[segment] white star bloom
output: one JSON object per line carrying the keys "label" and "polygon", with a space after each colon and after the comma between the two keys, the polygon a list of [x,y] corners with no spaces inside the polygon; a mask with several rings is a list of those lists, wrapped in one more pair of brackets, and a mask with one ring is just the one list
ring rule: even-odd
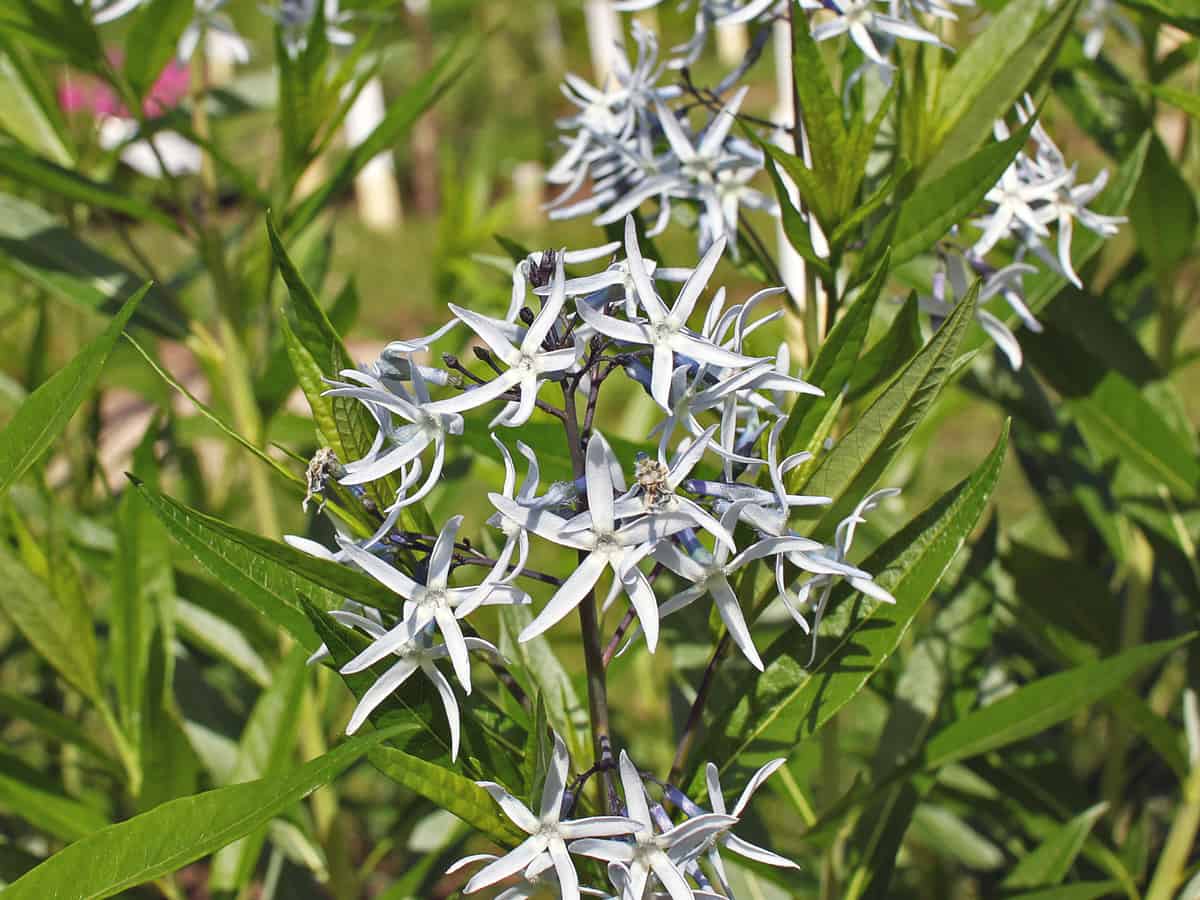
{"label": "white star bloom", "polygon": [[983,232],[973,248],[973,254],[983,256],[1001,240],[1012,234],[1014,220],[1041,237],[1047,237],[1049,232],[1038,216],[1032,204],[1047,201],[1069,177],[1069,173],[1062,173],[1057,178],[1031,181],[1022,177],[1022,167],[1014,163],[1005,171],[997,185],[986,194],[985,199],[996,207],[985,217],[977,222]]}
{"label": "white star bloom", "polygon": [[564,795],[566,791],[569,761],[567,749],[561,737],[556,732],[553,755],[546,775],[539,812],[535,815],[500,785],[490,782],[478,782],[492,797],[505,815],[530,837],[506,855],[494,861],[478,872],[466,885],[464,893],[473,893],[523,871],[535,874],[545,869],[544,860],[548,857],[554,868],[563,900],[579,900],[581,895],[577,875],[565,841],[577,839],[609,837],[633,833],[638,824],[625,817],[607,816],[568,821],[561,820]]}
{"label": "white star bloom", "polygon": [[429,404],[426,411],[441,414],[462,412],[496,399],[510,390],[519,387],[520,397],[518,410],[503,418],[502,425],[521,426],[531,417],[539,390],[546,378],[570,369],[576,361],[575,347],[546,351],[542,346],[558,318],[565,301],[563,265],[561,259],[557,262],[551,292],[545,304],[527,329],[519,347],[513,345],[494,320],[469,310],[450,304],[451,311],[478,335],[509,370],[482,385],[470,389],[456,396]]}
{"label": "white star bloom", "polygon": [[677,525],[678,514],[641,518],[618,529],[614,515],[613,453],[602,435],[597,432],[590,438],[587,450],[585,484],[589,510],[571,523],[545,510],[523,506],[499,494],[489,494],[489,498],[501,513],[531,531],[553,542],[589,553],[566,579],[543,609],[519,635],[519,641],[526,641],[543,633],[576,608],[593,589],[607,568],[614,574],[614,591],[623,590],[628,596],[646,633],[648,646],[653,651],[657,643],[658,613],[655,595],[644,574],[634,566],[646,554],[643,545],[657,543],[666,531]]}
{"label": "white star bloom", "polygon": [[[566,294],[572,297],[587,298],[598,292],[613,288],[619,288],[619,299],[624,302],[627,317],[632,318],[637,315],[637,293],[629,263],[626,259],[614,263],[602,272],[568,280],[565,285]],[[694,270],[686,269],[659,267],[654,260],[644,260],[647,272],[653,279],[684,283]],[[606,297],[611,303],[615,298],[610,295]]]}
{"label": "white star bloom", "polygon": [[727,815],[707,814],[691,818],[661,834],[656,833],[639,773],[624,750],[620,756],[620,770],[624,796],[629,815],[638,825],[631,842],[588,838],[572,842],[571,852],[626,866],[629,874],[623,895],[642,899],[652,876],[656,877],[673,900],[693,900],[695,895],[685,876],[686,867],[712,838],[736,824],[737,818]]}
{"label": "white star bloom", "polygon": [[811,28],[813,39],[818,42],[846,33],[866,57],[876,64],[891,68],[891,63],[880,52],[871,34],[888,35],[892,37],[945,46],[935,35],[910,22],[874,11],[874,5],[877,0],[851,0],[841,5],[841,14],[831,21],[823,22]]}
{"label": "white star bloom", "polygon": [[201,169],[202,153],[198,146],[174,131],[158,131],[148,139],[138,139],[139,128],[137,120],[107,115],[99,124],[97,139],[101,147],[106,150],[119,150],[119,156],[122,162],[146,177],[158,179],[164,177],[164,166],[167,175],[174,176],[198,173]]}
{"label": "white star bloom", "polygon": [[456,677],[466,693],[471,691],[470,667],[467,651],[468,647],[458,621],[483,604],[512,604],[529,602],[528,595],[518,589],[499,583],[504,573],[494,568],[481,584],[468,587],[447,587],[456,538],[463,516],[455,516],[448,520],[441,530],[426,561],[426,580],[422,585],[388,563],[351,543],[342,544],[347,558],[404,600],[402,622],[377,640],[352,661],[358,669],[365,668],[392,653],[428,624],[434,623],[447,647]]}
{"label": "white star bloom", "polygon": [[[450,655],[450,647],[446,644],[431,644],[428,627],[413,628],[408,621],[403,621],[389,631],[372,619],[343,612],[330,614],[344,625],[358,627],[374,639],[372,646],[344,665],[339,671],[345,675],[364,671],[381,657],[377,656],[365,662],[373,646],[385,641],[391,649],[387,655],[398,657],[398,661],[385,671],[361,697],[346,728],[347,735],[355,733],[374,710],[403,685],[414,672],[421,670],[435,687],[442,701],[447,718],[451,740],[450,757],[456,761],[460,738],[459,708],[450,683],[433,663]],[[498,649],[483,639],[468,636],[463,642],[468,650],[481,650],[500,657]]]}
{"label": "white star bloom", "polygon": [[[860,569],[855,569],[853,573],[842,574],[829,572],[814,574],[799,586],[794,603],[787,590],[781,590],[781,597],[786,607],[793,617],[806,631],[810,630],[807,621],[797,607],[812,604],[814,611],[814,621],[810,631],[814,637],[810,663],[815,658],[817,633],[831,592],[838,580],[844,579],[855,589],[880,602],[894,604],[896,599],[885,589],[876,583],[870,574]],[[887,488],[876,491],[864,498],[848,516],[839,523],[835,532],[835,543],[833,547],[824,546],[820,551],[797,554],[793,562],[812,571],[805,563],[824,557],[834,565],[847,565],[847,558],[858,524],[865,522],[864,515],[887,498],[901,493],[898,489]],[[814,594],[818,597],[814,603],[810,599]]]}
{"label": "white star bloom", "polygon": [[673,307],[668,309],[656,293],[641,255],[633,219],[626,218],[626,249],[639,303],[648,316],[648,322],[624,321],[592,309],[585,303],[576,305],[580,316],[598,332],[626,343],[653,347],[651,395],[662,408],[670,410],[670,388],[676,352],[697,361],[733,368],[743,368],[759,361],[713,345],[688,329],[686,322],[724,251],[724,240],[719,240],[712,245],[681,289]]}
{"label": "white star bloom", "polygon": [[[658,610],[661,619],[684,608],[702,596],[710,596],[732,639],[750,663],[759,671],[763,671],[763,663],[756,649],[737,597],[729,580],[731,574],[752,561],[794,552],[811,552],[823,550],[823,544],[797,535],[763,538],[733,556],[728,546],[718,541],[711,553],[701,548],[698,552],[699,559],[685,553],[673,543],[663,542],[654,549],[653,558],[692,585],[668,599]],[[721,523],[730,532],[736,524],[744,501],[737,501],[722,514]]]}
{"label": "white star bloom", "polygon": [[[381,381],[361,372],[346,370],[340,373],[345,377],[364,382],[367,386],[338,383],[322,395],[355,398],[365,403],[381,427],[371,451],[363,459],[346,463],[346,474],[339,482],[347,485],[362,484],[382,478],[415,459],[432,444],[436,454],[425,484],[415,495],[407,499],[410,504],[422,498],[436,485],[444,465],[446,435],[462,435],[463,420],[461,415],[432,411],[427,387],[419,366],[411,366],[414,397],[412,401],[385,387]],[[409,424],[393,427],[389,413],[397,415]]]}
{"label": "white star bloom", "polygon": [[[495,896],[495,900],[531,900],[545,897],[548,890],[560,897],[564,897],[552,860],[547,856],[536,859],[520,874],[521,881],[506,888]],[[457,861],[447,869],[445,874],[449,875],[480,862],[491,862],[498,859],[496,855],[487,853],[468,856]],[[580,886],[579,891],[580,895],[608,898],[607,892],[586,886]]]}
{"label": "white star bloom", "polygon": [[[1117,226],[1129,220],[1123,216],[1109,216],[1096,213],[1085,208],[1103,189],[1107,182],[1107,170],[1103,170],[1092,182],[1078,185],[1065,184],[1059,188],[1039,212],[1042,222],[1057,222],[1057,260],[1062,272],[1077,288],[1082,289],[1082,281],[1074,271],[1071,260],[1071,246],[1073,230],[1073,223],[1076,219],[1083,225],[1102,237],[1111,237],[1119,231]],[[1070,173],[1072,182],[1076,171],[1072,166]]]}
{"label": "white star bloom", "polygon": [[[752,861],[776,867],[798,869],[799,865],[766,849],[750,843],[729,832],[717,838],[708,852],[708,858],[725,892],[732,896],[727,875],[718,848],[723,848]],[[729,814],[740,819],[754,794],[765,780],[787,761],[782,758],[770,761],[760,768],[749,781]],[[720,783],[718,767],[711,762],[706,765],[706,783],[711,810],[715,813],[725,814],[727,810]]]}

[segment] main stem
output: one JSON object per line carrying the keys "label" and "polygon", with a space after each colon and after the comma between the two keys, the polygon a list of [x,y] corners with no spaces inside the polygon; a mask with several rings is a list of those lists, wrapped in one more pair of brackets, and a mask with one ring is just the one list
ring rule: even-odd
{"label": "main stem", "polygon": [[[578,608],[581,628],[587,679],[589,713],[597,764],[611,753],[609,738],[610,731],[604,654],[594,592],[585,595]],[[564,404],[564,422],[575,479],[585,477],[586,469],[573,388],[564,382],[563,388]],[[611,775],[606,769],[602,774],[606,804],[614,794]]]}

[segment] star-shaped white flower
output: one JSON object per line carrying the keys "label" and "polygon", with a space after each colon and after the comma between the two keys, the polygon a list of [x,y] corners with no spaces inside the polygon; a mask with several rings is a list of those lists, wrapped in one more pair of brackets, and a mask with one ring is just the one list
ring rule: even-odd
{"label": "star-shaped white flower", "polygon": [[592,309],[586,302],[577,305],[580,316],[598,332],[626,343],[653,347],[650,394],[661,407],[670,411],[670,386],[675,364],[674,354],[679,353],[697,361],[732,368],[745,368],[759,360],[715,346],[687,328],[686,322],[724,251],[724,239],[714,242],[683,286],[672,308],[668,309],[655,291],[641,255],[633,218],[628,217],[625,229],[626,251],[639,303],[649,319],[645,322],[624,321]]}
{"label": "star-shaped white flower", "polygon": [[[354,370],[346,370],[340,374],[360,384],[337,383],[322,395],[358,399],[366,405],[381,428],[368,454],[359,460],[345,463],[346,474],[339,481],[347,485],[363,484],[382,478],[414,460],[432,444],[436,455],[423,488],[407,499],[406,505],[422,499],[439,480],[444,463],[446,435],[462,435],[463,419],[459,414],[433,412],[426,383],[419,366],[410,366],[414,396],[412,400],[388,389],[380,379],[372,375]],[[397,415],[409,424],[393,427],[389,413]]]}
{"label": "star-shaped white flower", "polygon": [[[605,438],[597,432],[590,438],[587,450],[585,484],[589,510],[570,522],[545,510],[523,506],[499,494],[490,494],[489,498],[499,511],[530,531],[556,543],[589,552],[561,585],[548,603],[518,637],[525,642],[547,630],[576,608],[593,589],[607,567],[615,574],[614,590],[618,584],[629,597],[647,634],[647,644],[652,651],[656,645],[658,632],[658,613],[655,595],[644,574],[633,566],[646,555],[642,545],[656,543],[683,517],[673,513],[641,518],[618,529],[614,514],[614,458]],[[686,527],[691,519],[682,519]]]}
{"label": "star-shaped white flower", "polygon": [[563,349],[545,350],[542,346],[559,316],[565,301],[563,264],[559,258],[554,273],[551,292],[541,310],[527,329],[519,347],[513,345],[497,322],[478,313],[450,304],[451,311],[484,341],[508,370],[490,381],[450,398],[430,404],[428,410],[435,413],[456,413],[479,406],[496,399],[510,390],[519,387],[520,397],[517,409],[503,418],[502,425],[519,426],[528,421],[534,409],[538,392],[546,377],[569,370],[577,358],[574,345]]}
{"label": "star-shaped white flower", "polygon": [[[450,759],[456,761],[460,737],[459,707],[450,684],[434,664],[436,660],[448,657],[450,652],[447,644],[432,644],[428,627],[414,630],[408,621],[403,621],[389,632],[373,619],[343,611],[330,613],[336,620],[345,625],[359,628],[378,642],[387,639],[391,654],[399,658],[361,697],[346,728],[347,735],[354,734],[381,703],[402,686],[414,672],[420,669],[434,685],[443,703],[451,737]],[[348,662],[339,670],[343,674],[353,674],[365,670],[377,659],[369,649]],[[467,649],[484,651],[500,657],[498,649],[484,639],[466,636],[464,643]]]}
{"label": "star-shaped white flower", "polygon": [[633,833],[639,824],[624,817],[606,816],[567,821],[562,820],[563,797],[566,791],[569,759],[565,743],[559,735],[555,734],[554,750],[543,788],[540,810],[536,815],[501,786],[492,782],[479,782],[500,807],[503,813],[529,837],[509,853],[480,870],[466,885],[464,893],[473,893],[520,872],[536,874],[545,868],[544,861],[548,855],[557,875],[562,899],[579,900],[581,895],[577,875],[565,841],[586,838],[592,839]]}
{"label": "star-shaped white flower", "polygon": [[[732,896],[725,868],[719,853],[720,846],[749,860],[776,867],[799,869],[795,863],[766,849],[750,843],[731,833],[727,833],[718,837],[708,852],[708,858],[724,890]],[[770,761],[760,768],[749,781],[729,814],[740,818],[754,794],[765,780],[787,761],[782,758]],[[706,765],[706,783],[711,811],[725,815],[727,809],[720,783],[718,767],[711,762]]]}
{"label": "star-shaped white flower", "polygon": [[351,543],[342,544],[347,558],[377,580],[404,599],[403,620],[389,632],[379,637],[353,661],[358,670],[372,665],[412,639],[412,635],[433,622],[443,638],[457,678],[466,693],[471,693],[471,683],[467,644],[458,621],[483,604],[508,604],[529,602],[528,595],[512,586],[499,583],[505,573],[493,569],[480,585],[452,588],[447,585],[453,558],[455,539],[463,517],[455,516],[448,520],[441,530],[426,562],[426,579],[423,585],[379,558]]}
{"label": "star-shaped white flower", "polygon": [[623,750],[620,756],[620,770],[625,802],[629,815],[638,825],[632,842],[587,838],[572,842],[570,849],[574,853],[624,865],[629,874],[623,895],[636,898],[644,897],[651,876],[656,877],[673,900],[693,900],[695,895],[685,876],[686,867],[714,837],[725,831],[737,822],[736,817],[714,813],[693,817],[661,834],[656,833],[639,772]]}
{"label": "star-shaped white flower", "polygon": [[[810,539],[796,536],[769,537],[756,542],[731,558],[731,549],[723,543],[717,541],[712,552],[700,549],[701,560],[686,554],[675,544],[662,541],[653,552],[654,558],[680,577],[691,582],[691,586],[669,598],[659,609],[660,619],[678,611],[706,594],[711,597],[734,642],[754,667],[761,671],[765,668],[753,642],[738,599],[728,578],[733,572],[752,561],[794,552],[819,551],[824,545]],[[722,516],[721,524],[730,531],[735,526],[745,501],[732,503]]]}

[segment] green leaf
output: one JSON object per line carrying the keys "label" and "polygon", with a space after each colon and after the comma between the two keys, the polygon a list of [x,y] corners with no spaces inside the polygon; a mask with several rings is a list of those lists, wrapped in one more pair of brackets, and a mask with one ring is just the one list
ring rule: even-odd
{"label": "green leaf", "polygon": [[293,548],[241,530],[186,506],[135,481],[137,488],[174,538],[192,553],[200,563],[228,589],[237,593],[252,604],[271,621],[284,628],[311,653],[320,643],[308,620],[300,598],[306,595],[323,610],[340,608],[344,597],[390,611],[399,600],[388,590],[370,578],[342,565],[313,557]]}
{"label": "green leaf", "polygon": [[932,248],[949,233],[953,226],[962,222],[979,206],[987,192],[993,188],[1026,142],[1036,119],[1032,120],[1006,140],[988,144],[935,178],[925,180],[903,203],[895,231],[891,238],[893,264],[899,265]]}
{"label": "green leaf", "polygon": [[1055,55],[1075,16],[1080,0],[1064,0],[1047,17],[1045,0],[1011,0],[994,16],[986,29],[967,44],[940,85],[938,107],[928,120],[933,131],[926,163],[918,167],[924,183],[943,175],[990,137],[995,120],[1009,118],[1014,104],[1036,82]]}
{"label": "green leaf", "polygon": [[804,378],[826,392],[824,397],[799,397],[781,434],[781,446],[787,454],[811,448],[811,440],[818,427],[846,387],[862,350],[877,302],[890,269],[890,252],[885,252],[869,281],[823,341],[817,356]]}
{"label": "green leaf", "polygon": [[525,838],[499,810],[489,794],[472,781],[447,769],[396,749],[380,747],[368,754],[372,764],[391,779],[437,804],[501,845],[513,847]]}
{"label": "green leaf", "polygon": [[14,40],[52,58],[65,61],[84,71],[97,71],[104,57],[99,35],[93,26],[84,6],[71,0],[20,0],[0,4],[0,33],[8,33]]}
{"label": "green leaf", "polygon": [[196,12],[194,0],[148,0],[137,12],[124,45],[126,52],[124,74],[137,97],[143,100],[166,65],[174,58],[180,37]]}
{"label": "green leaf", "polygon": [[834,87],[821,54],[819,46],[813,38],[806,16],[791,16],[791,40],[794,89],[799,100],[814,173],[818,182],[832,190],[841,176],[842,167],[846,165],[845,152],[847,137],[842,115],[842,101]]}
{"label": "green leaf", "polygon": [[12,721],[24,721],[50,740],[77,748],[110,771],[120,773],[119,764],[101,747],[73,720],[60,713],[24,696],[0,692],[0,715]]}
{"label": "green leaf", "polygon": [[1200,3],[1195,0],[1123,0],[1123,4],[1163,19],[1194,35],[1200,34]]}
{"label": "green leaf", "polygon": [[127,335],[127,339],[150,366],[165,382],[184,396],[195,406],[199,413],[219,430],[272,468],[286,480],[298,486],[303,486],[305,481],[239,433],[192,393],[157,361],[151,353],[146,349],[131,335]]}
{"label": "green leaf", "polygon": [[41,188],[57,196],[93,207],[124,214],[139,221],[151,222],[177,233],[182,230],[175,220],[158,209],[117,186],[93,181],[78,173],[31,154],[15,146],[7,146],[0,155],[0,172],[20,183]]}
{"label": "green leaf", "polygon": [[0,608],[13,622],[32,647],[70,684],[90,699],[97,701],[103,699],[98,677],[97,655],[90,611],[84,604],[80,595],[72,591],[54,591],[15,558],[7,548],[0,546],[0,577],[6,588],[0,592]]}
{"label": "green leaf", "polygon": [[1200,96],[1195,93],[1181,90],[1164,85],[1148,84],[1143,84],[1142,87],[1148,90],[1161,99],[1182,110],[1194,118],[1200,119]]}
{"label": "green leaf", "polygon": [[508,605],[498,608],[499,648],[505,658],[512,661],[511,672],[528,696],[537,696],[545,708],[549,723],[563,738],[573,759],[585,759],[592,747],[587,711],[570,677],[544,635],[523,642],[518,640],[518,635],[533,619],[532,612],[525,606]]}
{"label": "green leaf", "polygon": [[967,327],[972,323],[979,289],[977,282],[966,297],[960,301],[930,341],[903,369],[852,427],[823,458],[804,487],[805,493],[834,498],[829,507],[812,508],[821,518],[811,534],[818,540],[830,539],[837,525],[872,488],[887,466],[904,445],[915,427],[932,403],[949,375]]}
{"label": "green leaf", "polygon": [[892,593],[897,604],[888,606],[858,594],[845,583],[836,590],[823,623],[815,666],[809,664],[810,646],[793,632],[784,633],[762,654],[766,669],[749,681],[737,681],[727,702],[709,705],[722,711],[709,723],[711,731],[696,759],[716,761],[725,772],[736,763],[742,770],[760,764],[772,755],[789,754],[862,690],[873,673],[891,656],[948,566],[981,517],[997,481],[1007,445],[1007,424],[994,449],[973,473],[871,554],[861,567],[875,574],[877,583]]}
{"label": "green leaf", "polygon": [[931,738],[926,748],[924,764],[927,769],[935,769],[963,759],[1003,747],[1044,731],[1115,690],[1140,670],[1155,663],[1196,636],[1194,632],[1174,639],[1135,647],[1114,656],[1036,680],[947,726]]}
{"label": "green leaf", "polygon": [[1068,406],[1086,441],[1105,459],[1114,457],[1136,469],[1148,478],[1167,487],[1171,494],[1186,502],[1195,498],[1200,476],[1200,462],[1187,445],[1166,423],[1158,412],[1132,383],[1115,371],[1109,371],[1086,397],[1069,400]]}
{"label": "green leaf", "polygon": [[1100,898],[1113,896],[1122,893],[1122,886],[1120,882],[1114,881],[1102,882],[1081,882],[1063,885],[1048,889],[1012,895],[1008,900],[1096,900]]}
{"label": "green leaf", "polygon": [[[141,285],[142,279],[126,267],[75,236],[56,218],[35,204],[0,192],[0,263],[55,295],[85,308],[112,314],[120,309],[121,302]],[[169,337],[181,338],[186,334],[186,318],[158,285],[152,285],[134,315],[133,322]]]}
{"label": "green leaf", "polygon": [[[801,199],[808,208],[809,214],[815,216],[823,231],[831,232],[837,227],[836,212],[832,206],[834,199],[830,190],[826,190],[811,168],[805,165],[801,158],[785,151],[767,141],[758,140],[758,144],[764,152],[764,158],[783,170],[795,184]],[[789,238],[797,252],[814,263],[828,270],[828,261],[818,256],[812,246],[807,224],[796,210],[774,167],[769,166],[778,199],[784,212],[784,226]]]}
{"label": "green leaf", "polygon": [[1004,879],[1002,885],[1008,889],[1046,887],[1060,885],[1066,877],[1096,823],[1108,808],[1108,803],[1099,803],[1079,814],[1053,832],[1035,849],[1021,858]]}
{"label": "green leaf", "polygon": [[873,398],[878,391],[893,380],[896,374],[925,344],[921,330],[919,300],[915,291],[910,293],[886,331],[860,358],[853,370],[846,391],[848,401],[855,402]]}
{"label": "green leaf", "polygon": [[[775,149],[766,151],[764,158],[767,170],[772,182],[781,212],[781,219],[784,231],[792,248],[821,274],[827,278],[830,270],[828,261],[818,255],[812,243],[808,224],[792,202],[790,194],[778,171],[773,154],[779,150]],[[767,147],[764,142],[760,142],[760,146]]]}
{"label": "green leaf", "polygon": [[354,178],[369,161],[381,152],[390,149],[396,145],[425,111],[462,75],[474,54],[474,47],[470,47],[461,55],[465,58],[460,61],[459,46],[454,46],[445,52],[435,65],[405,92],[403,97],[390,102],[385,117],[366,139],[349,153],[328,179],[284,218],[282,223],[285,233],[293,236],[303,230],[332,199],[348,188]]}
{"label": "green leaf", "polygon": [[29,65],[18,55],[0,50],[0,128],[10,134],[35,153],[46,156],[59,165],[70,166],[74,158],[64,142],[64,132],[61,114],[38,67]]}
{"label": "green leaf", "polygon": [[58,437],[93,386],[130,317],[148,290],[148,285],[128,299],[109,327],[65,366],[31,394],[0,433],[0,496],[33,465]]}
{"label": "green leaf", "polygon": [[165,803],[149,812],[101,830],[70,845],[17,880],[5,890],[5,900],[99,900],[167,874],[251,832],[336,777],[364,754],[395,733],[386,730],[350,739],[328,753],[283,776],[221,788]]}
{"label": "green leaf", "polygon": [[[296,747],[296,735],[306,678],[306,651],[297,647],[284,660],[274,673],[269,687],[259,697],[242,732],[237,757],[229,779],[233,783],[262,778],[277,778],[285,771]],[[210,891],[233,891],[247,883],[253,874],[266,833],[264,827],[221,849],[213,859],[209,879]]]}
{"label": "green leaf", "polygon": [[1128,213],[1140,249],[1156,273],[1166,274],[1190,256],[1196,240],[1198,217],[1195,197],[1191,187],[1156,135],[1150,141],[1145,165],[1128,209]]}
{"label": "green leaf", "polygon": [[64,795],[37,771],[30,768],[17,758],[0,750],[0,806],[7,807],[11,813],[59,840],[72,841],[97,831],[109,824],[108,819],[96,809]]}

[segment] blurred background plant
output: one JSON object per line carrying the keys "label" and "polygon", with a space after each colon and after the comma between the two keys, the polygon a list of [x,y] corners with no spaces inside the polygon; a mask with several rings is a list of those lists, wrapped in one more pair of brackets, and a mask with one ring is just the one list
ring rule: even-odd
{"label": "blurred background plant", "polygon": [[[172,807],[133,839],[144,849],[171,832],[158,862],[121,872],[110,892],[177,897],[443,897],[462,885],[441,872],[477,838],[411,782],[362,765],[330,784],[355,758],[334,750],[354,700],[333,671],[303,665],[313,631],[297,599],[337,601],[342,585],[283,552],[284,533],[329,540],[330,526],[304,499],[306,462],[340,433],[319,379],[442,323],[447,301],[497,315],[508,303],[514,248],[592,247],[608,237],[585,218],[550,221],[543,175],[562,154],[556,120],[577,112],[558,89],[568,69],[599,85],[613,36],[633,39],[604,0],[290,2],[10,0],[0,11],[0,290],[5,358],[0,385],[0,530],[0,878],[10,883],[64,846],[179,798],[246,781],[258,787],[214,806]],[[695,109],[714,108],[710,90],[744,57],[750,64],[741,126],[802,113],[813,171],[831,164],[839,189],[806,183],[801,160],[757,133],[773,165],[752,182],[782,206],[780,229],[766,211],[745,211],[735,234],[745,250],[723,272],[734,297],[774,282],[785,257],[809,257],[776,325],[754,337],[764,356],[785,339],[807,374],[887,247],[886,290],[865,308],[841,399],[791,432],[840,436],[880,397],[904,397],[905,409],[878,438],[875,478],[904,490],[860,529],[862,557],[975,470],[1010,417],[1011,434],[990,513],[894,648],[863,647],[866,678],[836,715],[811,727],[788,705],[778,711],[788,765],[763,789],[744,834],[767,832],[800,873],[730,865],[747,897],[1143,897],[1200,896],[1195,838],[1200,789],[1195,697],[1197,651],[1177,639],[1200,626],[1197,263],[1199,12],[1182,0],[1087,3],[989,0],[936,24],[941,47],[897,41],[891,94],[858,75],[865,56],[854,40],[795,43],[779,16],[721,27],[686,69],[662,75]],[[945,291],[947,261],[979,235],[971,221],[1028,134],[1001,153],[990,129],[1028,92],[1063,155],[1090,178],[1109,172],[1094,209],[1129,220],[1110,241],[1077,227],[1070,255],[1082,287],[1048,264],[1024,280],[1023,299],[1042,330],[1019,330],[1020,367],[974,328],[948,364],[911,391],[894,379],[961,295]],[[644,766],[666,769],[715,633],[701,614],[665,621],[671,652],[613,665],[614,727]],[[481,444],[455,452],[446,478],[426,504],[435,523],[459,512],[481,522],[489,509],[471,479],[500,472],[495,449]],[[637,11],[665,49],[687,42],[718,3]],[[663,265],[695,264],[697,208],[680,202],[654,250]],[[655,415],[649,398],[631,393],[625,406],[600,410],[605,433],[641,442]],[[829,156],[829,115],[851,130],[882,109],[879,132],[860,155]],[[734,708],[746,674],[735,666],[714,685],[713,721]],[[578,713],[583,667],[542,673]],[[328,508],[362,528],[370,515],[335,493]],[[999,265],[1023,259],[1005,244]],[[992,308],[1014,330],[1017,312]],[[662,694],[633,690],[653,678]]]}

